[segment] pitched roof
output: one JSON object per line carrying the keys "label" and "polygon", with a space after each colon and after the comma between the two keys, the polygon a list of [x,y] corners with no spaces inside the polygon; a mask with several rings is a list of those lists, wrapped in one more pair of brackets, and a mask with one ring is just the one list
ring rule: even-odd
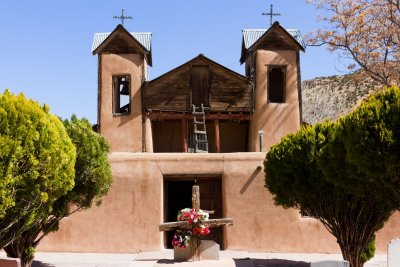
{"label": "pitched roof", "polygon": [[156,83],[161,80],[162,80],[175,72],[199,60],[204,60],[221,68],[240,79],[244,80],[248,82],[252,81],[247,77],[240,74],[216,62],[207,57],[202,54],[199,54],[199,55],[190,60],[183,64],[171,70],[156,78],[152,80],[147,82],[147,84],[151,84]]}
{"label": "pitched roof", "polygon": [[242,31],[243,35],[242,49],[241,64],[245,61],[247,57],[247,52],[256,46],[258,42],[266,36],[274,29],[278,29],[287,34],[288,37],[293,40],[296,45],[300,48],[300,50],[304,51],[306,45],[299,30],[295,29],[283,29],[277,21],[268,29],[246,29]]}
{"label": "pitched roof", "polygon": [[[131,35],[142,45],[149,51],[151,51],[151,43],[152,33],[150,32],[130,32]],[[112,33],[108,32],[106,33],[95,33],[92,45],[92,49],[91,50],[92,52],[103,43],[106,38]]]}
{"label": "pitched roof", "polygon": [[148,54],[149,63],[151,66],[151,45],[152,33],[148,32],[128,32],[122,25],[118,25],[114,31],[110,33],[111,32],[103,33],[95,33],[92,45],[92,53],[94,54],[98,53],[111,37],[113,35],[118,33],[116,32],[123,33],[124,33],[134,42],[147,54]]}
{"label": "pitched roof", "polygon": [[[153,80],[146,82],[143,87],[143,104],[146,110],[161,111],[169,111],[190,112],[192,107],[191,102],[192,80],[193,74],[197,72],[193,70],[193,66],[199,66],[208,67],[209,92],[212,96],[209,100],[210,107],[209,112],[252,112],[253,108],[253,82],[247,77],[225,67],[201,54]],[[207,88],[203,87],[199,90],[204,90]]]}
{"label": "pitched roof", "polygon": [[[246,50],[247,49],[251,47],[267,30],[268,29],[246,29],[242,31],[243,33],[243,37]],[[304,47],[305,47],[305,43],[300,32],[300,30],[296,29],[286,29],[286,30],[298,43]]]}

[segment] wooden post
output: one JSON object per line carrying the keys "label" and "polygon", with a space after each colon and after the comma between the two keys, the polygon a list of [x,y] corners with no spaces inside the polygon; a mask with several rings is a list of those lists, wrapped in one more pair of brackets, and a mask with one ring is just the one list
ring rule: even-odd
{"label": "wooden post", "polygon": [[[193,208],[196,212],[200,210],[200,192],[199,187],[198,185],[194,185],[192,188],[192,206]],[[200,259],[200,249],[199,251],[200,245],[200,240],[196,239],[194,239],[193,242],[193,246],[194,252],[193,256],[195,261],[201,260]]]}
{"label": "wooden post", "polygon": [[187,133],[187,119],[183,118],[182,121],[182,147],[183,153],[187,153],[188,151]]}
{"label": "wooden post", "polygon": [[146,117],[145,120],[145,136],[144,134],[145,142],[145,152],[153,153],[153,139],[152,130],[152,126],[150,118]]}
{"label": "wooden post", "polygon": [[195,261],[199,261],[201,259],[200,254],[200,248],[201,240],[199,239],[194,239],[193,242],[193,250],[194,248],[193,259]]}
{"label": "wooden post", "polygon": [[200,208],[200,192],[199,187],[198,185],[194,185],[192,188],[192,208],[196,210],[194,211],[198,211]]}
{"label": "wooden post", "polygon": [[219,121],[218,119],[214,121],[215,135],[215,151],[216,153],[220,153],[220,136],[219,125]]}

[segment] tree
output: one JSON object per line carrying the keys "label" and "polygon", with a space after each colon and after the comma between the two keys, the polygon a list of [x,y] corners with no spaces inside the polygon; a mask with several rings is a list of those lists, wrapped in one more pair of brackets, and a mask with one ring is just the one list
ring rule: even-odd
{"label": "tree", "polygon": [[34,224],[11,243],[4,248],[9,257],[21,258],[21,266],[30,266],[33,260],[35,249],[44,236],[53,231],[57,231],[60,220],[78,211],[90,208],[93,202],[97,205],[100,205],[101,199],[108,191],[112,182],[111,170],[108,161],[107,153],[109,148],[105,139],[101,136],[93,131],[89,122],[85,119],[78,120],[74,114],[70,121],[66,120],[64,122],[65,127],[73,143],[76,147],[75,180],[75,186],[66,195],[62,196],[54,202],[51,212],[37,218]]}
{"label": "tree", "polygon": [[383,85],[387,86],[394,85],[400,81],[400,33],[399,29],[400,25],[400,0],[308,0],[308,2],[314,3],[318,8],[325,11],[327,15],[320,19],[327,24],[327,28],[321,29],[313,33],[307,38],[309,45],[327,45],[330,51],[339,51],[344,56],[352,59],[355,62],[347,67],[351,70],[360,69],[358,73],[366,75]]}
{"label": "tree", "polygon": [[[374,192],[373,196],[390,203],[394,208],[400,210],[400,89],[396,87],[387,88],[383,91],[366,99],[362,105],[341,120],[341,130],[336,138],[337,143],[331,143],[328,147],[328,153],[325,153],[321,159],[321,163],[327,165],[324,169],[324,174],[338,186],[349,188],[353,191],[361,195],[365,192]],[[346,152],[346,162],[353,168],[351,176],[340,176],[337,169],[338,165],[334,165],[337,161],[331,158],[337,157],[340,152],[335,150],[335,144],[340,144]]]}
{"label": "tree", "polygon": [[361,267],[368,258],[368,252],[374,239],[374,233],[379,230],[393,213],[400,208],[400,192],[398,172],[400,168],[399,158],[400,154],[400,89],[393,87],[372,96],[351,113],[335,122],[325,122],[303,128],[297,133],[286,136],[280,143],[272,147],[265,160],[265,180],[267,188],[274,196],[275,204],[288,208],[297,208],[302,212],[319,220],[336,239],[342,252],[344,259],[349,260],[351,267]]}
{"label": "tree", "polygon": [[21,94],[16,96],[6,90],[0,97],[0,222],[0,248],[4,247],[32,225],[36,218],[50,209],[55,200],[64,194],[74,186],[74,167],[76,154],[75,149],[61,121],[50,113],[47,106],[41,106],[33,100],[28,100]]}

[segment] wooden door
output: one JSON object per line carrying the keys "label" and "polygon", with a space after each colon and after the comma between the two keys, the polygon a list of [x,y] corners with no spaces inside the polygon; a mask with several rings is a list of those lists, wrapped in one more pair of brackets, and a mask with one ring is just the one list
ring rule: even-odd
{"label": "wooden door", "polygon": [[[214,211],[214,214],[210,214],[210,219],[223,218],[222,205],[222,188],[221,179],[214,179],[210,178],[211,179],[201,179],[197,182],[200,188],[200,208],[204,210]],[[217,228],[211,228],[211,234],[206,238],[212,240],[220,244],[222,250],[224,248],[223,235],[223,230],[222,226]]]}
{"label": "wooden door", "polygon": [[192,96],[192,102],[196,107],[200,107],[203,103],[204,107],[209,107],[210,89],[210,73],[208,65],[194,65],[191,70],[191,74],[190,81]]}
{"label": "wooden door", "polygon": [[[192,187],[194,184],[194,180],[180,177],[169,177],[164,184],[164,188],[165,192],[164,197],[165,209],[164,216],[165,214],[164,222],[176,221],[178,211],[184,208],[192,208]],[[200,189],[200,208],[209,211],[213,210],[215,214],[210,214],[210,218],[223,218],[222,203],[222,183],[220,177],[201,177],[196,179]],[[211,234],[206,238],[215,241],[220,245],[222,250],[224,248],[223,235],[223,230],[221,226],[217,228],[211,228]],[[173,231],[166,232],[165,245],[166,248],[172,248],[172,244],[171,244],[174,233]]]}

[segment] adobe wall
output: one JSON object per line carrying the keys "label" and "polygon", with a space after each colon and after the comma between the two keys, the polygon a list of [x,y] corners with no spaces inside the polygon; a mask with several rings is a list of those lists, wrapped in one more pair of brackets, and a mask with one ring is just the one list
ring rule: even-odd
{"label": "adobe wall", "polygon": [[[62,221],[58,232],[51,234],[40,243],[38,251],[132,253],[142,251],[151,251],[163,249],[163,234],[158,231],[158,224],[163,222],[163,175],[198,174],[211,174],[222,175],[224,216],[234,218],[234,225],[226,229],[225,239],[226,249],[266,252],[302,252],[339,253],[339,249],[334,239],[319,222],[313,219],[303,219],[295,209],[284,210],[283,208],[274,206],[272,197],[264,186],[263,160],[266,154],[262,153],[200,154],[187,154],[115,153],[110,156],[114,180],[111,190],[101,206],[70,216]],[[400,236],[400,217],[397,213],[388,223],[384,230],[377,235],[377,252],[385,253],[387,241]]]}
{"label": "adobe wall", "polygon": [[[298,75],[296,51],[282,50],[272,51],[258,50],[256,53],[256,77],[255,100],[255,111],[252,117],[250,131],[250,140],[249,138],[250,151],[260,151],[259,146],[258,131],[263,130],[263,142],[264,146],[263,151],[268,151],[271,145],[278,143],[282,137],[289,133],[297,132],[300,127],[300,117],[298,87]],[[285,103],[268,103],[267,99],[267,82],[268,84],[267,73],[268,65],[286,65],[286,82]]]}
{"label": "adobe wall", "polygon": [[[101,54],[100,65],[99,67],[101,75],[100,80],[101,91],[100,106],[100,132],[107,140],[110,146],[110,152],[116,152],[124,151],[131,152],[142,152],[142,121],[141,88],[142,82],[145,78],[145,70],[147,67],[142,55],[136,54]],[[131,74],[131,110],[129,115],[113,115],[112,108],[112,75]]]}

